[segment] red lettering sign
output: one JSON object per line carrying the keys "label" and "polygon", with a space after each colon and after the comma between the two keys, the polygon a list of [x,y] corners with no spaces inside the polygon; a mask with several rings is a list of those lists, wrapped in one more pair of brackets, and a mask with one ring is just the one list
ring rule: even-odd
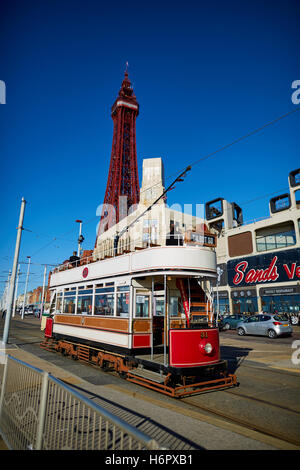
{"label": "red lettering sign", "polygon": [[234,277],[233,282],[236,286],[237,285],[241,283],[244,277],[244,272],[246,269],[248,265],[248,262],[244,261],[242,261],[236,265],[235,270],[237,273]]}
{"label": "red lettering sign", "polygon": [[283,266],[286,272],[289,279],[293,279],[295,273],[296,263],[294,263],[293,262],[292,267],[290,271],[289,268],[285,263]]}
{"label": "red lettering sign", "polygon": [[247,284],[251,283],[275,281],[278,279],[279,275],[277,269],[276,263],[278,259],[276,255],[272,260],[269,267],[265,270],[261,269],[252,269],[245,275],[245,272],[248,266],[248,261],[243,261],[237,264],[235,268],[236,275],[234,276],[233,281],[234,284],[237,285],[241,283],[245,277],[245,281]]}

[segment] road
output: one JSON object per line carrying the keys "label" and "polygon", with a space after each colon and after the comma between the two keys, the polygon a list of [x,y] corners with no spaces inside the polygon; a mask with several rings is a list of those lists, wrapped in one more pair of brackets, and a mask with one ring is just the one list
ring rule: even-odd
{"label": "road", "polygon": [[[232,389],[205,393],[179,400],[170,398],[128,382],[111,373],[105,373],[92,366],[40,349],[39,344],[43,336],[39,326],[39,320],[32,317],[25,318],[15,317],[12,321],[9,341],[10,353],[26,361],[36,361],[35,365],[70,383],[80,391],[102,405],[145,432],[152,434],[170,448],[187,450],[192,449],[259,449],[263,450],[276,449],[300,449],[300,407],[299,403],[300,381],[300,366],[292,363],[291,358],[295,351],[292,347],[294,341],[300,341],[300,327],[294,327],[294,335],[290,338],[279,338],[272,340],[268,338],[248,336],[240,337],[233,331],[220,332],[221,356],[228,360],[230,371],[237,375],[239,386]],[[0,320],[0,333],[2,337],[3,320]]]}

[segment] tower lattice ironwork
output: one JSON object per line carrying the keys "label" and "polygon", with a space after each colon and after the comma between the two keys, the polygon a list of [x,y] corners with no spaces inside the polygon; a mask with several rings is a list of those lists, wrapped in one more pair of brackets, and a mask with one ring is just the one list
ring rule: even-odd
{"label": "tower lattice ironwork", "polygon": [[111,156],[108,179],[98,232],[97,238],[105,231],[128,215],[128,210],[135,205],[139,203],[139,187],[136,146],[136,118],[139,113],[139,106],[128,76],[127,67],[118,96],[111,109],[111,115],[114,123],[112,149]]}

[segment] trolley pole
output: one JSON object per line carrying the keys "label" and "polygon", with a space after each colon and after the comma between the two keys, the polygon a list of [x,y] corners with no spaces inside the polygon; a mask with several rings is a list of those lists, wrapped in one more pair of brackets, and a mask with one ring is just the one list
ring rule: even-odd
{"label": "trolley pole", "polygon": [[17,269],[18,263],[21,238],[23,227],[23,222],[26,202],[24,198],[22,198],[18,228],[16,244],[13,265],[9,288],[8,293],[7,312],[6,313],[5,322],[2,341],[4,345],[8,343],[9,330],[14,298],[15,286]]}
{"label": "trolley pole", "polygon": [[81,253],[81,243],[83,242],[84,238],[82,235],[82,220],[76,220],[75,222],[79,223],[79,228],[78,245],[78,256],[80,259]]}

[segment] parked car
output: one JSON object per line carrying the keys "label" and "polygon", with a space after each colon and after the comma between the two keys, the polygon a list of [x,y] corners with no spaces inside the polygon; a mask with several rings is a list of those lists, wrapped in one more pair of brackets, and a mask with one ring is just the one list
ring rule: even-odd
{"label": "parked car", "polygon": [[[27,305],[26,307],[25,305],[24,312],[24,316],[27,315],[33,315],[34,313],[34,306],[32,305]],[[21,307],[18,312],[21,316],[22,315],[23,307]]]}
{"label": "parked car", "polygon": [[247,334],[260,335],[267,336],[272,339],[282,335],[286,335],[290,336],[293,331],[292,327],[289,322],[288,318],[284,315],[280,314],[258,314],[250,317],[241,322],[237,326],[237,331],[238,335],[242,336]]}
{"label": "parked car", "polygon": [[223,329],[227,330],[236,328],[239,322],[243,321],[247,318],[244,315],[240,314],[234,314],[229,316],[223,317],[222,324]]}

